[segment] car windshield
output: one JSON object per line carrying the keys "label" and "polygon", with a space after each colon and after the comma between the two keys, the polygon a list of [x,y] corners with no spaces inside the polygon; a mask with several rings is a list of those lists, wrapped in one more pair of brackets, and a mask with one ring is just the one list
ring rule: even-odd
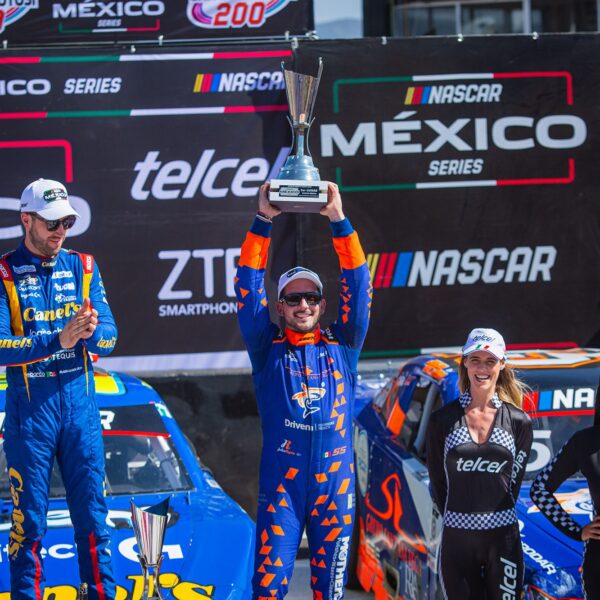
{"label": "car windshield", "polygon": [[[106,479],[106,495],[129,495],[143,493],[161,493],[193,489],[193,485],[155,405],[116,407],[100,411],[103,433]],[[0,449],[0,472],[6,475],[0,478],[0,496],[3,500],[10,501],[10,491],[8,481],[6,459],[2,442]],[[65,498],[65,492],[57,462],[55,460],[50,485],[50,498]]]}

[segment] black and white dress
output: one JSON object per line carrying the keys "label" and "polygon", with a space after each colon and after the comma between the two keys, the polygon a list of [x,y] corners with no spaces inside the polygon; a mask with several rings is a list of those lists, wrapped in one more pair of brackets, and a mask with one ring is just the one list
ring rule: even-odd
{"label": "black and white dress", "polygon": [[524,474],[532,441],[532,424],[526,413],[494,396],[492,403],[497,410],[487,440],[480,444],[473,440],[464,414],[472,399],[468,390],[460,398],[436,411],[432,415],[427,434],[427,458],[432,496],[443,517],[443,527],[440,554],[440,579],[446,600],[520,600],[523,581],[523,556],[515,504]]}

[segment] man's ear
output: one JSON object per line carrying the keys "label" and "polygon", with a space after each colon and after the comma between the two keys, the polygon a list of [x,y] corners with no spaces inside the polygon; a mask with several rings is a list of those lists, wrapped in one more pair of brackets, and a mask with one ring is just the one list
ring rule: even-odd
{"label": "man's ear", "polygon": [[275,307],[277,314],[281,317],[285,316],[284,315],[284,308],[282,302],[278,301],[275,305]]}
{"label": "man's ear", "polygon": [[320,311],[321,315],[325,314],[326,310],[326,299],[324,298],[323,297],[320,303]]}

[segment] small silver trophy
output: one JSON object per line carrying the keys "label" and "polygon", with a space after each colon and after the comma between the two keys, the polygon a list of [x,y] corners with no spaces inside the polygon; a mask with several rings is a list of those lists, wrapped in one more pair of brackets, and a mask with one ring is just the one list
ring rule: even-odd
{"label": "small silver trophy", "polygon": [[[132,499],[131,504],[132,522],[139,552],[138,556],[142,569],[144,584],[142,600],[164,600],[159,585],[159,572],[163,556],[162,551],[168,518],[169,497],[161,502],[144,510],[135,506]],[[152,578],[152,586],[149,585]],[[152,569],[152,575],[149,574]]]}
{"label": "small silver trophy", "polygon": [[323,67],[323,62],[320,57],[317,77],[286,70],[282,61],[289,112],[288,120],[292,129],[293,141],[290,153],[277,178],[270,181],[269,201],[285,212],[318,212],[327,204],[327,182],[321,181],[318,169],[314,166],[308,144],[308,134],[313,121],[312,115]]}

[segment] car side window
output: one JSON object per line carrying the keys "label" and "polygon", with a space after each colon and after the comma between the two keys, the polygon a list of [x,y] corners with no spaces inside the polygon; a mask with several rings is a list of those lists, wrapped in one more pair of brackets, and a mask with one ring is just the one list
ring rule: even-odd
{"label": "car side window", "polygon": [[421,460],[425,460],[425,437],[427,427],[431,413],[442,405],[441,395],[438,386],[427,378],[422,377],[418,382],[410,399],[402,427],[396,439],[402,446],[416,454]]}
{"label": "car side window", "polygon": [[401,386],[399,383],[399,377],[393,377],[379,393],[374,400],[374,404],[379,410],[382,420],[386,423],[388,422],[390,415],[398,401],[399,390]]}

